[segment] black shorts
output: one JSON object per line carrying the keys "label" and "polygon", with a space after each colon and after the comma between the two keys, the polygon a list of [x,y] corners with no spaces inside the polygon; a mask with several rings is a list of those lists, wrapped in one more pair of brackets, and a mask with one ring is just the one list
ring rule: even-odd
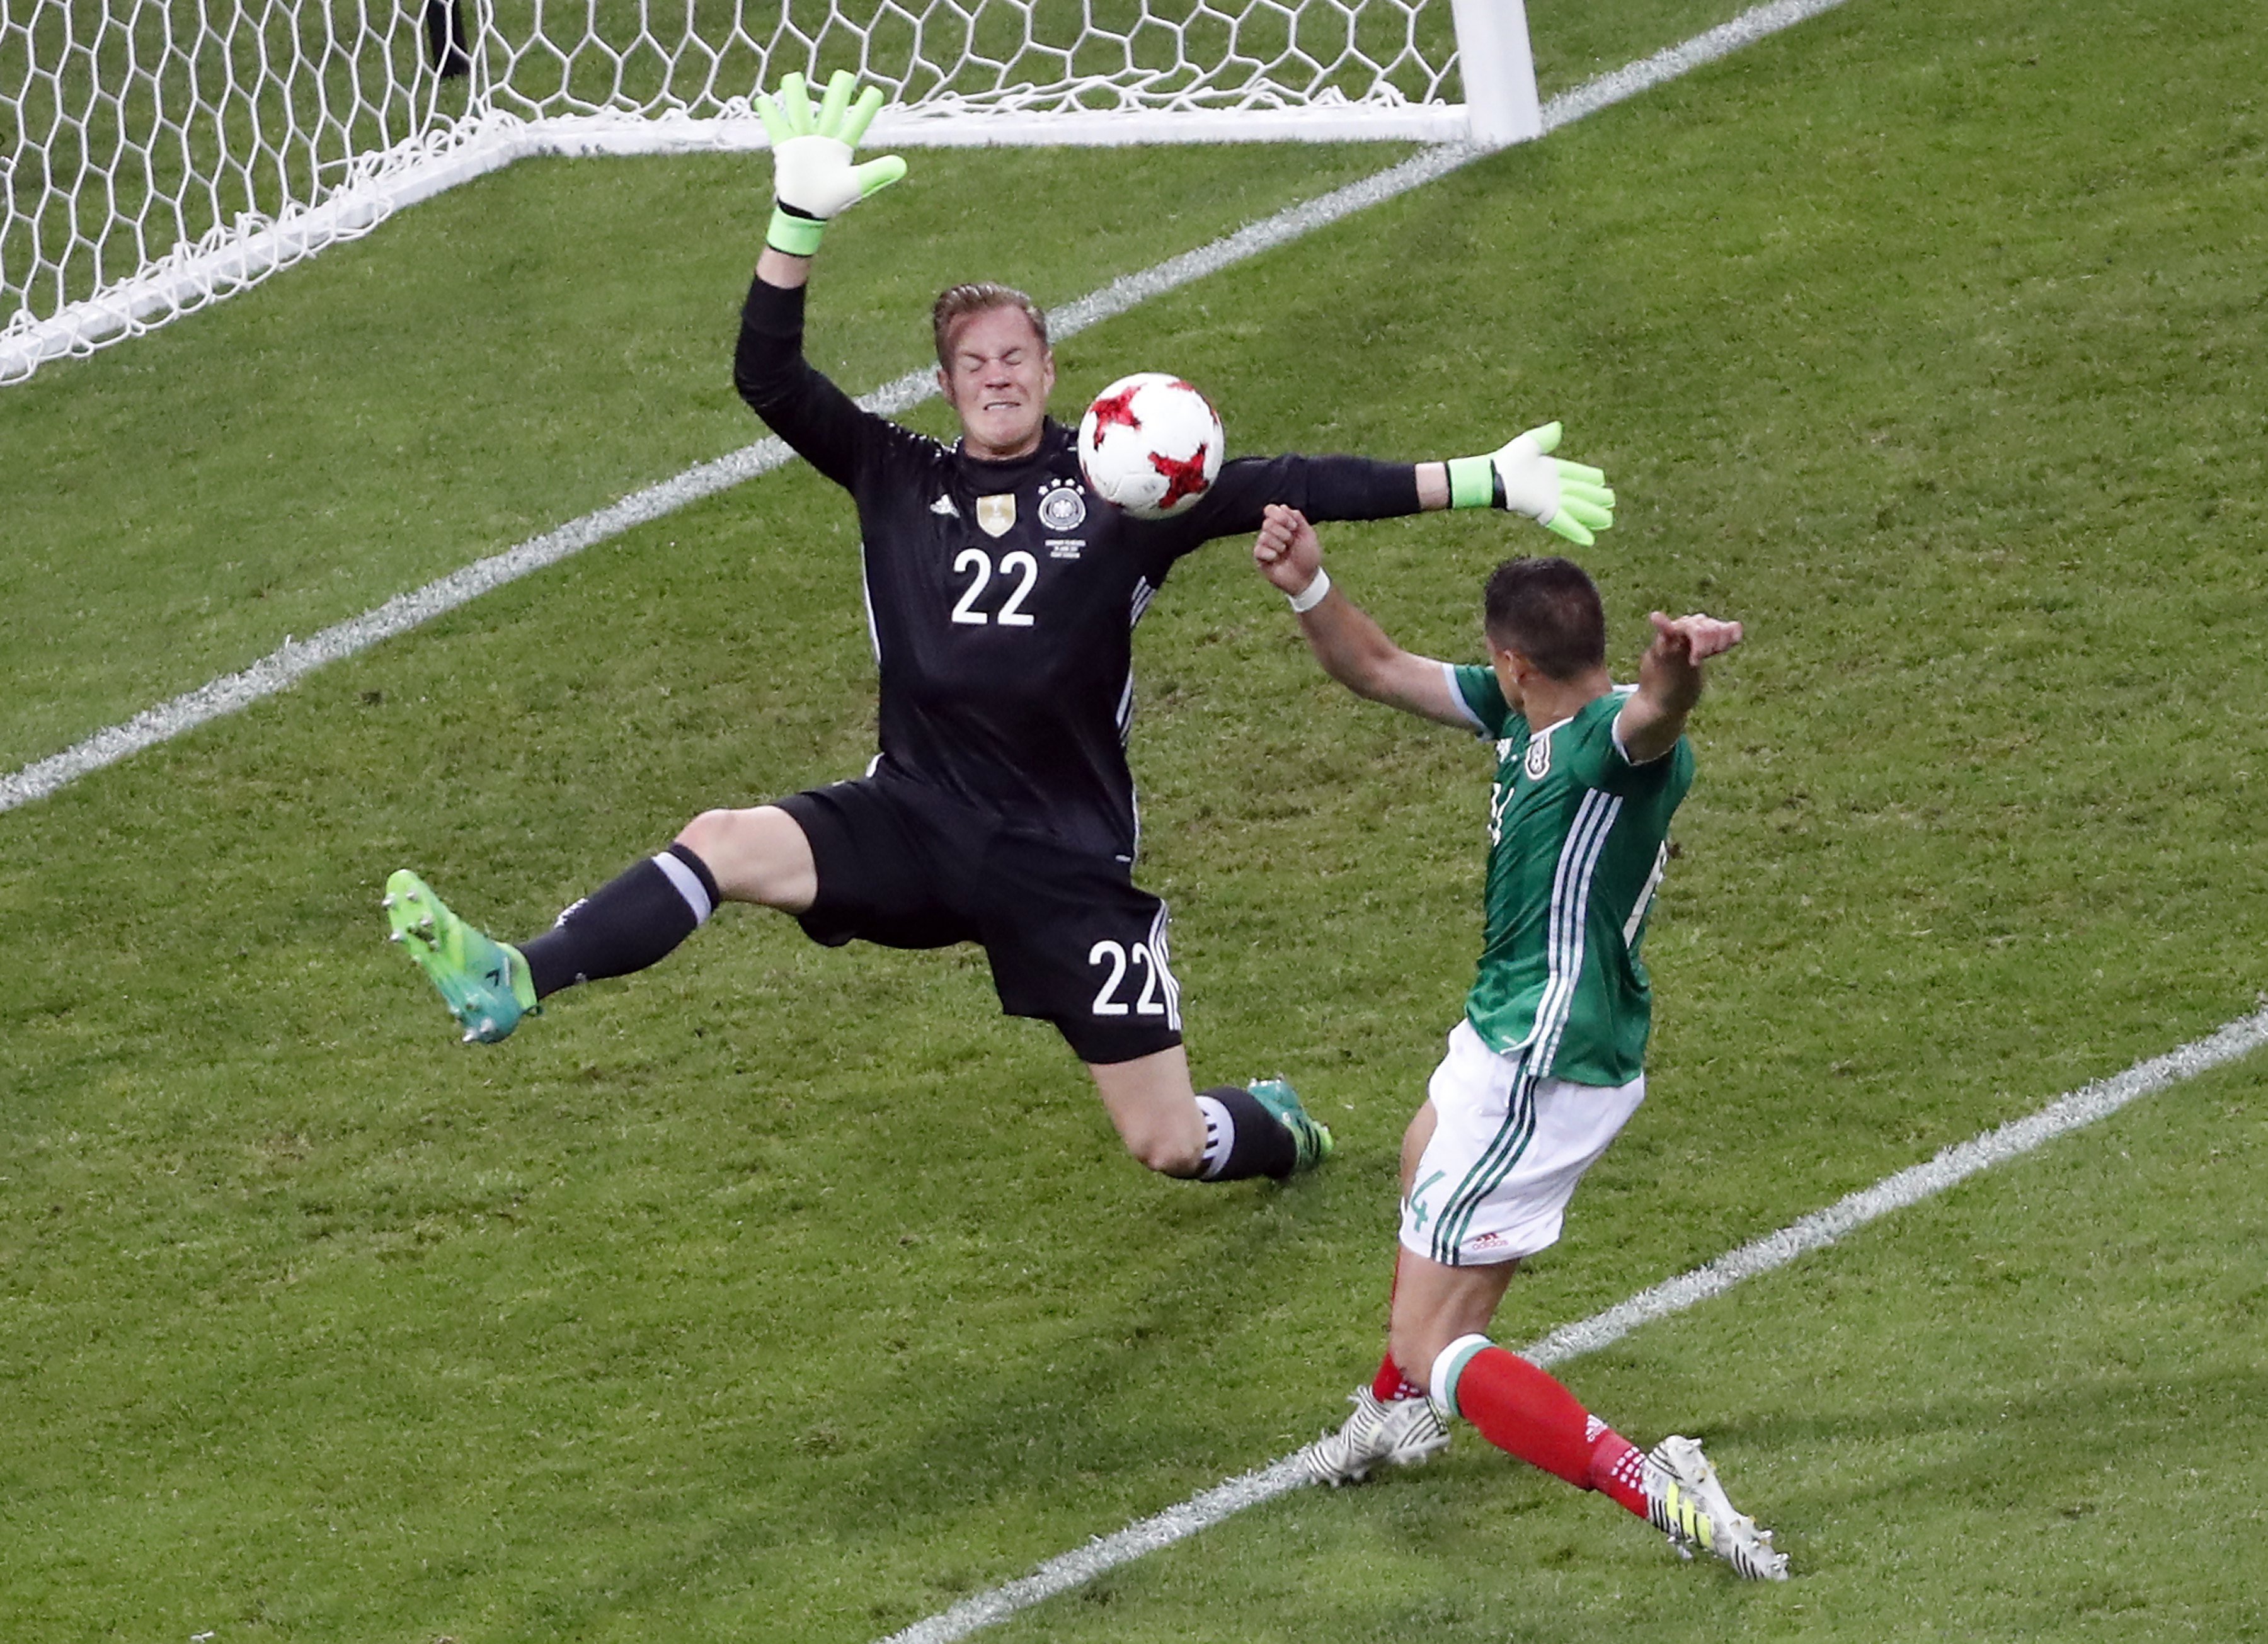
{"label": "black shorts", "polygon": [[1166,904],[1132,884],[1129,865],[1026,833],[916,782],[873,776],[799,793],[777,802],[802,827],[815,860],[818,892],[799,922],[812,940],[834,947],[858,939],[900,949],[935,948],[970,941],[984,947],[1004,1012],[1052,1022],[1081,1061],[1096,1065],[1130,1061],[1182,1043],[1179,990],[1167,965]]}

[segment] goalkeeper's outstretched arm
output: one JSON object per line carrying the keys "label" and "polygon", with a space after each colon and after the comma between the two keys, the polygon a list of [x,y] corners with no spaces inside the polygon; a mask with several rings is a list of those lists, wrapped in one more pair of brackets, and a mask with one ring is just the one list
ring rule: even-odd
{"label": "goalkeeper's outstretched arm", "polygon": [[1244,458],[1226,464],[1207,499],[1174,527],[1185,539],[1184,553],[1204,540],[1257,530],[1266,504],[1290,504],[1314,520],[1367,520],[1452,508],[1491,508],[1524,514],[1577,546],[1589,547],[1613,522],[1615,495],[1598,468],[1551,457],[1562,428],[1555,422],[1531,429],[1488,455],[1410,464],[1343,456]]}
{"label": "goalkeeper's outstretched arm", "polygon": [[853,100],[854,76],[840,70],[830,78],[822,101],[814,106],[802,75],[788,74],[773,95],[754,99],[773,148],[775,207],[757,269],[758,278],[783,289],[800,288],[807,280],[811,257],[816,253],[828,223],[851,205],[903,178],[907,166],[897,155],[852,164],[855,147],[885,99],[881,88],[872,86]]}
{"label": "goalkeeper's outstretched arm", "polygon": [[1267,508],[1253,554],[1261,574],[1289,598],[1313,652],[1327,672],[1358,694],[1426,718],[1470,730],[1476,722],[1455,694],[1448,671],[1440,661],[1406,651],[1385,635],[1373,620],[1335,587],[1321,565],[1320,544],[1311,524],[1295,510],[1275,504]]}
{"label": "goalkeeper's outstretched arm", "polygon": [[1527,430],[1491,453],[1417,465],[1417,479],[1420,510],[1490,507],[1522,513],[1577,546],[1592,547],[1597,532],[1611,528],[1616,498],[1600,468],[1551,457],[1562,437],[1562,424],[1555,422]]}

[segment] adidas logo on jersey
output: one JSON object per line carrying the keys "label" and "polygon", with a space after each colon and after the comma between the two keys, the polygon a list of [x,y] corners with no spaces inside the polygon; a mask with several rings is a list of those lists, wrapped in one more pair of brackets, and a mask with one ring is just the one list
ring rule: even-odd
{"label": "adidas logo on jersey", "polygon": [[950,495],[939,495],[930,506],[930,512],[942,517],[960,517],[960,511]]}

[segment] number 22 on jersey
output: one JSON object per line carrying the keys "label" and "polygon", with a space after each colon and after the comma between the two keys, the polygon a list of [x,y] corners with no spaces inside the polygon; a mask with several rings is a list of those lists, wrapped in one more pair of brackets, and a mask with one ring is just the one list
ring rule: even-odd
{"label": "number 22 on jersey", "polygon": [[1000,580],[1017,579],[994,613],[977,608],[976,603],[996,576],[996,566],[990,556],[982,548],[971,547],[961,549],[954,561],[954,573],[971,578],[951,609],[951,620],[954,623],[982,626],[992,621],[1005,627],[1033,627],[1035,618],[1021,608],[1038,579],[1038,561],[1031,553],[1020,549],[1005,554],[998,563],[997,571]]}

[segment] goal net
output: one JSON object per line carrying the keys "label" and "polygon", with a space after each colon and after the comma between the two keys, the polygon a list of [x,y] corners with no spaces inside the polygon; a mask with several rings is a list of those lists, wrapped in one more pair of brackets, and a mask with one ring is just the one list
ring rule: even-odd
{"label": "goal net", "polygon": [[1521,0],[6,0],[0,36],[0,385],[26,377],[41,363],[151,328],[379,222],[400,207],[527,155],[648,153],[763,147],[749,97],[792,70],[816,79],[846,68],[888,92],[869,145],[1393,139],[1502,143],[1539,130]]}

